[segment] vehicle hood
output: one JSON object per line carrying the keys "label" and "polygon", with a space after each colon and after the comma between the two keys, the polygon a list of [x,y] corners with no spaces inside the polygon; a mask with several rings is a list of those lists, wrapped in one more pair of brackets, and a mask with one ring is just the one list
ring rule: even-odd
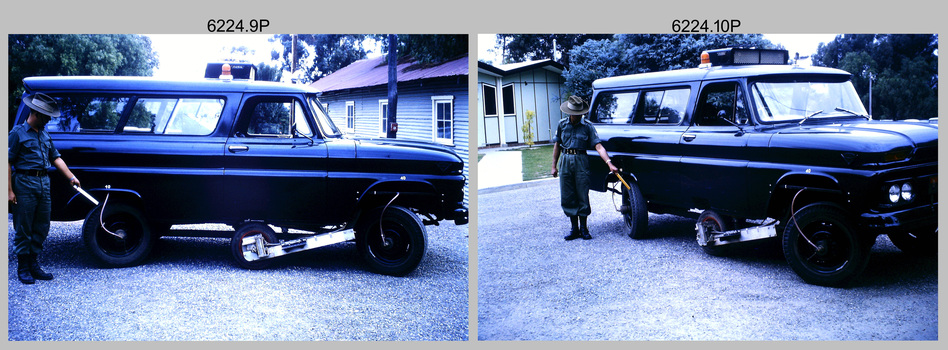
{"label": "vehicle hood", "polygon": [[373,168],[377,171],[382,171],[419,174],[460,175],[463,168],[463,161],[453,149],[444,145],[431,142],[395,139],[373,138],[346,138],[335,142],[342,143],[351,143],[354,158],[365,160],[361,164]]}
{"label": "vehicle hood", "polygon": [[776,128],[770,143],[771,150],[788,152],[796,150],[821,163],[837,166],[839,161],[850,166],[876,166],[891,163],[919,163],[937,161],[938,125],[924,122],[888,121],[849,121],[840,123],[827,123],[798,125]]}

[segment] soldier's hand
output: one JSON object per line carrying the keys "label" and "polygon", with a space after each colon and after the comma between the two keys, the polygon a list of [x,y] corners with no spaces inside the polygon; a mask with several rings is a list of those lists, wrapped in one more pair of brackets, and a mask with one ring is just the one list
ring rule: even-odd
{"label": "soldier's hand", "polygon": [[9,201],[11,203],[15,205],[16,204],[17,204],[15,192],[10,191],[8,195]]}
{"label": "soldier's hand", "polygon": [[606,164],[609,166],[610,172],[611,173],[617,173],[619,169],[610,162]]}
{"label": "soldier's hand", "polygon": [[554,178],[558,176],[558,170],[556,166],[553,166],[551,173],[551,174]]}
{"label": "soldier's hand", "polygon": [[71,185],[81,187],[81,185],[78,179],[75,176],[70,179],[70,183]]}

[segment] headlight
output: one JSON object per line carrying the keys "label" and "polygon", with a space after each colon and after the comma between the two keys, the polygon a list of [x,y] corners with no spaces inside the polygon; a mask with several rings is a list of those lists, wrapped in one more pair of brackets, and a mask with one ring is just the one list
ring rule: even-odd
{"label": "headlight", "polygon": [[[901,192],[901,198],[906,201],[910,201],[913,199],[914,195],[913,189],[911,184],[907,182],[903,184],[902,185],[900,190]],[[892,193],[890,188],[890,198]]]}
{"label": "headlight", "polygon": [[901,195],[901,190],[899,186],[900,185],[893,185],[889,188],[888,193],[888,198],[891,203],[897,203]]}

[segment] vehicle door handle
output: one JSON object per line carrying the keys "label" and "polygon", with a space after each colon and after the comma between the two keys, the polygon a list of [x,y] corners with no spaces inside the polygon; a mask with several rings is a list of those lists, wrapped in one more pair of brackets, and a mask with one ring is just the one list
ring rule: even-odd
{"label": "vehicle door handle", "polygon": [[228,150],[232,153],[245,152],[249,150],[249,147],[247,146],[228,146]]}
{"label": "vehicle door handle", "polygon": [[683,140],[687,142],[689,142],[693,141],[696,137],[696,135],[694,134],[684,134],[683,136]]}

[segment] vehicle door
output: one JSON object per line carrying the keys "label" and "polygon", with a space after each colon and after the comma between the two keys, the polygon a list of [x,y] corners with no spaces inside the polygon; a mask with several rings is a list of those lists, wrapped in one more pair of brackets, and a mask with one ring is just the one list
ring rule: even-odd
{"label": "vehicle door", "polygon": [[748,205],[746,188],[748,163],[751,156],[747,143],[753,128],[749,126],[749,112],[744,94],[739,81],[716,81],[703,84],[688,128],[681,138],[681,193],[683,198],[691,203],[690,206],[700,209],[715,209],[722,213],[732,215],[746,211]]}
{"label": "vehicle door", "polygon": [[333,204],[326,198],[327,174],[326,162],[328,154],[324,139],[318,136],[311,113],[300,95],[256,95],[246,97],[225,148],[225,192],[232,208],[234,220],[262,220],[279,226],[294,227],[321,225],[327,221],[324,208]]}
{"label": "vehicle door", "polygon": [[639,90],[619,91],[605,91],[598,94],[591,112],[595,121],[605,124],[597,125],[597,131],[607,150],[613,155],[622,157],[623,171],[634,175],[645,197],[651,205],[676,205],[680,188],[678,170],[680,156],[677,150],[679,139],[687,126],[682,124],[691,92],[690,86],[674,86],[670,87],[656,87]]}

